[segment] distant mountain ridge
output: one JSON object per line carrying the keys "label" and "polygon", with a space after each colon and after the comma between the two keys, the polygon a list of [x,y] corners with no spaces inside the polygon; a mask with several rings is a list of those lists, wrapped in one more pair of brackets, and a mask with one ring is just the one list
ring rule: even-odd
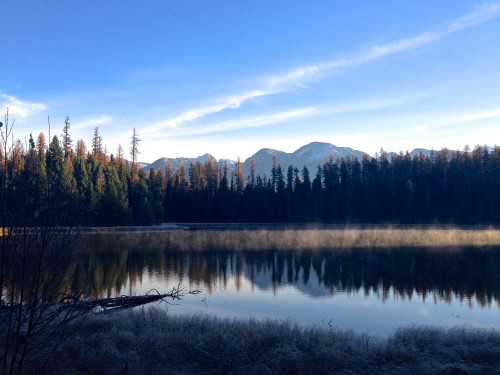
{"label": "distant mountain ridge", "polygon": [[329,160],[331,154],[333,159],[351,157],[361,159],[364,152],[347,147],[338,147],[329,143],[313,142],[301,147],[292,153],[288,153],[281,151],[269,149],[262,149],[252,156],[244,161],[243,166],[243,171],[247,177],[250,173],[251,159],[254,158],[256,163],[256,173],[262,176],[265,174],[269,176],[272,168],[273,158],[276,153],[279,163],[285,171],[290,164],[296,167],[301,171],[305,165],[311,174],[314,174],[318,165],[322,165]]}
{"label": "distant mountain ridge", "polygon": [[[291,153],[278,150],[266,148],[261,149],[243,162],[243,172],[245,176],[249,176],[252,157],[256,163],[256,174],[263,176],[270,176],[274,155],[277,155],[279,163],[285,171],[290,164],[296,167],[301,171],[305,165],[313,177],[316,172],[317,166],[326,163],[332,154],[334,160],[348,157],[361,159],[365,152],[348,147],[339,147],[329,143],[321,142],[312,142]],[[150,164],[146,163],[140,163],[142,168],[148,170],[151,168],[158,169],[158,168],[165,169],[169,160],[173,170],[178,169],[182,161],[187,172],[192,161],[203,163],[209,159],[210,154],[207,153],[195,158],[171,158],[163,157]],[[426,156],[430,155],[431,150],[417,148],[410,152],[412,158],[421,152]],[[228,159],[230,170],[234,169],[236,162]],[[390,152],[388,157],[396,153]]]}
{"label": "distant mountain ridge", "polygon": [[[173,172],[174,171],[179,168],[182,162],[187,172],[192,161],[204,163],[209,159],[210,155],[209,152],[205,154],[195,158],[186,158],[182,157],[178,158],[169,158],[165,157],[161,158],[150,164],[144,163],[145,165],[141,168],[149,170],[150,168],[159,169],[157,168],[165,169],[169,161],[172,167]],[[231,164],[236,162],[230,161],[230,165]]]}

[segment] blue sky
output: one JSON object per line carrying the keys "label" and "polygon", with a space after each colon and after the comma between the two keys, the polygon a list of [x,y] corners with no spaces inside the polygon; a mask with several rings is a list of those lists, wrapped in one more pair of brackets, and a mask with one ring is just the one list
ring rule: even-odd
{"label": "blue sky", "polygon": [[61,135],[65,115],[70,116],[73,141],[82,138],[89,147],[94,127],[98,126],[109,153],[115,153],[119,143],[128,151],[133,127],[140,135],[140,160],[150,162],[162,157],[195,157],[208,152],[218,158],[245,159],[264,146],[290,152],[311,141],[329,142],[339,146],[347,146],[373,154],[382,148],[388,151],[407,151],[417,147],[462,149],[466,146],[498,144],[500,136],[500,2],[464,1],[240,1],[53,1],[3,0],[0,5],[0,113],[9,108],[10,120],[15,119],[14,134],[20,138],[43,131],[48,136],[47,115],[51,120],[51,135]]}

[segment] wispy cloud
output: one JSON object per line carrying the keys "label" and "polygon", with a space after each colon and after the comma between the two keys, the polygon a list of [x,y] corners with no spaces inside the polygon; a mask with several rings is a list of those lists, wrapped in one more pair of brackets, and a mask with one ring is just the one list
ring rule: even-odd
{"label": "wispy cloud", "polygon": [[318,63],[296,68],[283,73],[265,78],[261,83],[260,89],[222,99],[217,104],[188,110],[175,117],[155,123],[142,131],[146,133],[153,132],[167,128],[174,128],[182,124],[203,118],[203,117],[233,108],[238,108],[244,103],[256,98],[291,91],[309,82],[321,79],[337,71],[354,67],[398,53],[409,51],[437,42],[444,37],[451,34],[489,20],[497,16],[500,11],[500,3],[491,3],[474,12],[449,22],[440,30],[433,32],[426,32],[407,38],[395,41],[387,44],[373,45],[350,57],[340,58],[336,60]]}
{"label": "wispy cloud", "polygon": [[387,44],[375,45],[369,47],[362,51],[357,55],[347,58],[342,58],[327,62],[322,62],[294,69],[283,74],[267,78],[268,84],[277,92],[289,88],[293,88],[311,80],[318,79],[338,69],[350,68],[397,53],[413,50],[423,46],[438,42],[442,38],[455,32],[472,27],[480,23],[485,22],[497,16],[500,11],[500,3],[492,3],[474,12],[457,19],[450,22],[441,30],[434,32],[426,32],[407,38],[395,41]]}
{"label": "wispy cloud", "polygon": [[443,115],[437,120],[430,120],[426,125],[420,126],[416,129],[421,133],[424,133],[431,129],[437,128],[439,127],[450,126],[464,123],[474,121],[486,120],[496,118],[500,118],[500,108],[495,108],[491,109],[450,114],[448,115]]}
{"label": "wispy cloud", "polygon": [[108,123],[112,122],[112,118],[109,116],[103,115],[102,117],[90,119],[83,121],[71,123],[71,129],[74,130],[78,130],[87,128],[92,127],[94,127]]}
{"label": "wispy cloud", "polygon": [[304,108],[278,113],[247,118],[238,118],[233,120],[223,121],[201,127],[203,128],[191,129],[184,131],[165,133],[158,135],[163,137],[170,136],[186,136],[215,133],[225,131],[231,131],[272,125],[292,120],[292,119],[309,115],[311,115],[315,110],[314,106],[309,108]]}
{"label": "wispy cloud", "polygon": [[450,22],[447,26],[446,33],[450,33],[474,26],[480,23],[485,22],[495,17],[500,11],[500,3],[491,3],[486,5],[477,11],[469,14],[457,19]]}
{"label": "wispy cloud", "polygon": [[377,98],[369,98],[359,101],[341,103],[331,106],[325,106],[316,112],[319,115],[338,115],[352,113],[357,113],[365,111],[374,111],[401,106],[422,99],[427,98],[430,94],[417,94],[415,95],[395,97]]}
{"label": "wispy cloud", "polygon": [[415,49],[421,46],[437,41],[440,35],[428,32],[406,39],[399,40],[385,45],[374,45],[363,51],[358,55],[348,58],[342,58],[337,60],[326,62],[322,62],[294,69],[283,74],[269,77],[266,84],[270,87],[270,91],[278,93],[289,90],[308,82],[320,79],[329,74],[337,70],[350,68],[396,53]]}
{"label": "wispy cloud", "polygon": [[0,108],[5,109],[9,108],[9,114],[12,116],[18,116],[23,118],[28,117],[32,115],[37,114],[42,111],[46,110],[47,106],[44,104],[40,103],[23,101],[13,96],[8,95],[4,94],[0,94]]}
{"label": "wispy cloud", "polygon": [[156,132],[161,129],[170,128],[174,128],[183,123],[191,121],[228,109],[233,108],[233,109],[238,108],[246,101],[270,94],[269,92],[259,90],[255,90],[239,95],[235,95],[224,99],[218,104],[212,106],[190,109],[173,118],[162,121],[156,122],[141,131],[144,133],[149,133]]}

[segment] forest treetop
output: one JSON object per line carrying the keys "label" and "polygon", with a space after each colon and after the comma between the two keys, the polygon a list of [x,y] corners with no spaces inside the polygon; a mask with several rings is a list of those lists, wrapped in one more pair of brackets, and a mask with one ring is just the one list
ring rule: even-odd
{"label": "forest treetop", "polygon": [[[253,159],[249,176],[244,176],[242,162],[238,159],[234,169],[230,168],[227,160],[216,161],[211,155],[205,163],[192,161],[189,166],[182,164],[174,170],[169,163],[165,169],[141,170],[137,163],[139,143],[138,133],[134,128],[131,139],[131,163],[126,162],[124,148],[120,145],[114,154],[105,149],[97,126],[94,131],[90,150],[81,139],[74,144],[70,135],[70,121],[67,117],[61,140],[56,134],[48,144],[43,132],[38,135],[35,142],[30,134],[29,142],[4,140],[0,154],[0,167],[8,181],[1,194],[7,194],[12,210],[19,194],[23,191],[43,203],[48,194],[56,194],[74,208],[81,223],[89,225],[112,225],[151,224],[166,221],[197,222],[300,222],[371,223],[426,223],[495,224],[500,222],[500,147],[489,148],[477,145],[472,151],[468,146],[462,151],[439,150],[427,156],[421,153],[412,158],[408,153],[393,154],[390,158],[384,151],[374,157],[364,154],[361,159],[347,157],[334,160],[332,156],[313,171],[304,166],[282,166],[276,154],[269,175],[256,175],[256,165]],[[35,211],[51,208],[34,206],[31,214],[36,217]]]}

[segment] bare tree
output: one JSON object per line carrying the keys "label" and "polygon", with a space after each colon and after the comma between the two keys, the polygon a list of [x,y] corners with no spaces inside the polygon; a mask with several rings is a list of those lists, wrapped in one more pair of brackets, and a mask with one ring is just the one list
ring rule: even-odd
{"label": "bare tree", "polygon": [[117,150],[117,161],[118,159],[119,163],[123,163],[124,159],[124,152],[123,148],[121,144],[119,144]]}
{"label": "bare tree", "polygon": [[13,123],[9,125],[8,112],[5,116],[5,124],[0,126],[4,158],[1,189],[2,211],[1,223],[2,227],[0,266],[0,374],[19,374],[23,371],[33,372],[43,367],[53,356],[57,347],[63,340],[69,323],[82,312],[72,307],[78,298],[70,297],[80,292],[71,289],[77,268],[73,266],[72,250],[75,244],[78,213],[76,207],[68,207],[69,200],[61,195],[65,193],[59,189],[52,189],[48,178],[38,178],[41,173],[39,155],[35,150],[35,143],[30,135],[29,151],[23,154],[25,164],[14,181],[10,172],[14,160],[8,158],[9,140],[12,131]]}

